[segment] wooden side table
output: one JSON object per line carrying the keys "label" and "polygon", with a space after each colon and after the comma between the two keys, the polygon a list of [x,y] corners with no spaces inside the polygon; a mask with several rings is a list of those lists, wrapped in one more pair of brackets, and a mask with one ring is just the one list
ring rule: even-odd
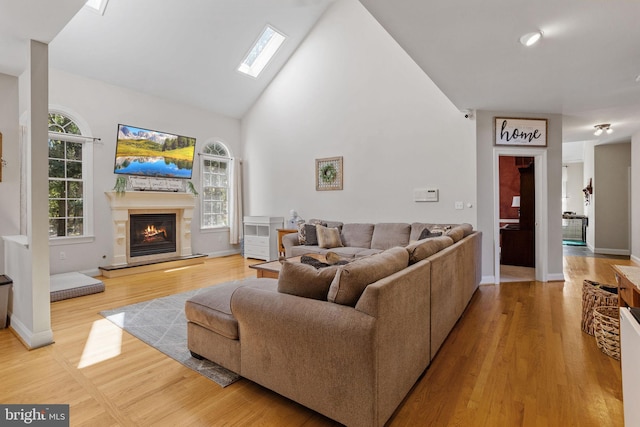
{"label": "wooden side table", "polygon": [[296,229],[284,229],[281,228],[277,229],[277,233],[278,251],[279,256],[285,257],[285,249],[283,245],[282,240],[283,236],[289,234],[293,233],[297,233],[299,231]]}
{"label": "wooden side table", "polygon": [[615,277],[618,287],[618,299],[620,307],[640,307],[640,267],[619,265],[613,265],[612,267],[614,271]]}

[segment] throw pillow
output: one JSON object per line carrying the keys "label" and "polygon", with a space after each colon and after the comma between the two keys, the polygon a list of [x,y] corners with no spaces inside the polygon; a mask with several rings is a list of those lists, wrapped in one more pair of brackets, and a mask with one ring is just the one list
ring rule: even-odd
{"label": "throw pillow", "polygon": [[298,241],[300,245],[305,245],[306,243],[306,230],[305,223],[299,223],[298,226]]}
{"label": "throw pillow", "polygon": [[406,249],[409,255],[409,264],[412,265],[429,257],[454,243],[452,238],[448,236],[438,236],[440,237],[431,238],[417,242],[406,247]]}
{"label": "throw pillow", "polygon": [[457,242],[463,238],[464,238],[464,231],[462,227],[456,226],[447,231],[446,231],[445,235],[446,235],[452,238],[454,242]]}
{"label": "throw pillow", "polygon": [[468,236],[469,235],[473,232],[473,227],[471,224],[467,223],[464,223],[460,225],[464,232],[464,237]]}
{"label": "throw pillow", "polygon": [[339,267],[331,284],[327,297],[328,301],[344,305],[355,306],[365,289],[368,285],[397,272],[407,267],[409,255],[406,249],[398,246],[378,254],[357,259],[349,264]]}
{"label": "throw pillow", "polygon": [[306,245],[307,238],[306,231],[306,225],[310,225],[314,226],[317,224],[325,224],[318,220],[311,220],[307,223],[303,223],[305,222],[298,223],[298,240],[300,245]]}
{"label": "throw pillow", "polygon": [[305,245],[318,245],[318,240],[317,236],[316,225],[314,224],[306,224],[304,225],[306,238]]}
{"label": "throw pillow", "polygon": [[427,228],[425,228],[421,233],[418,239],[419,240],[421,240],[429,238],[437,237],[442,235],[442,232],[433,232],[431,231]]}
{"label": "throw pillow", "polygon": [[329,289],[336,272],[339,267],[334,266],[318,269],[310,265],[295,262],[285,261],[282,265],[278,279],[278,292],[289,294],[311,299],[326,300]]}
{"label": "throw pillow", "polygon": [[316,225],[316,229],[318,241],[318,245],[322,248],[329,249],[343,246],[340,236],[340,231],[336,228],[328,228],[322,225]]}

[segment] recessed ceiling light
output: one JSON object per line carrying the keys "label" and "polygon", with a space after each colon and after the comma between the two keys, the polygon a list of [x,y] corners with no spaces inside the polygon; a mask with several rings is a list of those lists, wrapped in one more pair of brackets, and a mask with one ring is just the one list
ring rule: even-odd
{"label": "recessed ceiling light", "polygon": [[237,70],[252,77],[257,77],[272,58],[285,40],[285,36],[270,26],[267,26],[239,66]]}
{"label": "recessed ceiling light", "polygon": [[537,31],[535,32],[528,33],[524,35],[520,38],[521,45],[522,44],[528,47],[533,45],[537,42],[539,41],[542,36],[542,32],[541,31]]}

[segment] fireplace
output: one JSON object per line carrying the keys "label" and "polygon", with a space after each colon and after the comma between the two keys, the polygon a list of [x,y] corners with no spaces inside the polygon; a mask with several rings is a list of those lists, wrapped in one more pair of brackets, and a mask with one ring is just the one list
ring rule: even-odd
{"label": "fireplace", "polygon": [[151,214],[131,214],[129,222],[130,223],[129,256],[132,258],[136,257],[176,252],[177,248],[176,239],[176,213],[153,213]]}
{"label": "fireplace", "polygon": [[[178,257],[187,257],[192,256],[191,245],[191,223],[196,200],[193,195],[185,193],[172,193],[149,191],[138,191],[126,192],[123,196],[111,191],[106,193],[109,199],[113,221],[113,253],[112,266],[125,266],[131,263],[153,262]],[[154,223],[156,231],[151,230],[148,234],[155,236],[163,243],[155,242],[153,251],[163,246],[163,252],[144,255],[138,254],[132,257],[131,248],[132,250],[131,238],[137,234],[131,223],[131,217],[148,215],[172,215],[174,223],[171,237],[173,251],[169,252],[167,242],[162,242],[165,233],[159,234],[156,230],[163,225]],[[152,247],[147,245],[146,251]]]}

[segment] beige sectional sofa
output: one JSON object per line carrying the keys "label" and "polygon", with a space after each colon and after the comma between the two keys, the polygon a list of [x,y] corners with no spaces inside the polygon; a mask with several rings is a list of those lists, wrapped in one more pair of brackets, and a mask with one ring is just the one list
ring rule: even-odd
{"label": "beige sectional sofa", "polygon": [[[372,256],[357,258],[348,264],[318,270],[306,264],[284,262],[279,279],[253,279],[217,286],[187,301],[185,310],[188,321],[188,346],[194,356],[207,358],[259,384],[348,426],[382,426],[391,416],[432,360],[471,299],[480,282],[481,234],[465,226],[452,227],[448,235],[413,242],[412,235],[421,227],[407,224],[406,244],[387,248]],[[399,227],[384,227],[387,231]]]}
{"label": "beige sectional sofa", "polygon": [[[319,219],[312,219],[300,226],[319,225],[329,229],[337,228],[340,235],[340,246],[327,245],[331,247],[324,247],[316,243],[316,239],[310,239],[306,242],[304,237],[300,237],[302,233],[294,233],[283,236],[282,241],[287,258],[311,253],[318,254],[324,254],[330,251],[348,258],[367,256],[378,253],[395,246],[406,246],[411,242],[417,240],[425,228],[446,234],[451,232],[455,224],[409,223],[344,223],[336,221],[327,221]],[[463,224],[463,233],[468,233],[473,228],[468,224]]]}

